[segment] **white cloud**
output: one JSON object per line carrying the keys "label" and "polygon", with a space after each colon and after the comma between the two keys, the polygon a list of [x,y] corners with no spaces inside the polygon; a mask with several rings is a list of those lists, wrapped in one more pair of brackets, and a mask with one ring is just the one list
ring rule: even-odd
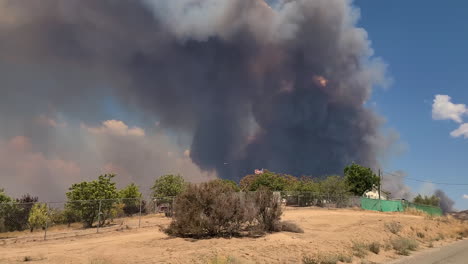
{"label": "white cloud", "polygon": [[453,137],[458,137],[463,136],[464,138],[468,138],[468,123],[464,123],[457,129],[451,132],[450,135]]}
{"label": "white cloud", "polygon": [[452,120],[458,123],[462,123],[462,116],[468,114],[468,110],[465,104],[455,104],[451,102],[451,97],[447,95],[436,95],[432,107],[432,118],[435,120]]}
{"label": "white cloud", "polygon": [[464,198],[462,199],[468,199],[468,194],[464,194],[462,197]]}
{"label": "white cloud", "polygon": [[94,128],[92,127],[85,127],[88,131],[94,134],[107,134],[121,136],[134,136],[141,137],[145,136],[145,132],[142,128],[136,127],[129,128],[124,122],[117,120],[107,120],[102,123],[102,126]]}

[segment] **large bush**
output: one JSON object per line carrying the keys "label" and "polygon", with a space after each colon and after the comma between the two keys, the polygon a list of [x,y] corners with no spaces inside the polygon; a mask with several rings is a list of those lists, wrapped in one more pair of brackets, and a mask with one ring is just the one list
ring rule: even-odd
{"label": "large bush", "polygon": [[281,210],[279,198],[274,195],[271,191],[264,189],[255,193],[244,193],[236,192],[235,188],[218,180],[195,185],[189,185],[186,190],[177,197],[174,203],[174,214],[172,223],[166,230],[168,234],[177,236],[188,237],[235,236],[247,231],[265,232],[274,231],[279,228],[279,221],[281,214]]}
{"label": "large bush", "polygon": [[[76,212],[83,223],[85,227],[91,227],[98,217],[99,207],[101,207],[100,225],[104,224],[105,220],[111,215],[113,207],[116,202],[119,195],[118,194],[115,184],[112,180],[115,176],[113,173],[99,176],[98,180],[87,182],[83,182],[78,184],[74,184],[69,189],[70,191],[66,193],[68,199],[67,208]],[[101,202],[97,201],[101,199]]]}

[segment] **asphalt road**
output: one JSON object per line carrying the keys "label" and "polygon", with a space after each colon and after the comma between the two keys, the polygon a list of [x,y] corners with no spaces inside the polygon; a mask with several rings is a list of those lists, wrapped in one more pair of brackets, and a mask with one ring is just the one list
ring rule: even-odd
{"label": "asphalt road", "polygon": [[440,248],[435,248],[416,253],[412,256],[407,257],[388,263],[391,264],[468,264],[468,240],[463,240]]}

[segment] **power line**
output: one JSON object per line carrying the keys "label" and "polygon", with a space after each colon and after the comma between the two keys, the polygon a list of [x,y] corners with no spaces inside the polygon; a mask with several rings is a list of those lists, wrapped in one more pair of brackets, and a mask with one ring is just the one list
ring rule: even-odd
{"label": "power line", "polygon": [[[412,178],[408,178],[410,177],[403,176],[404,179],[409,180],[426,183],[429,183],[439,185],[445,185],[462,186],[468,186],[468,183],[451,183],[435,182],[423,180]],[[402,175],[397,175],[393,173],[387,172],[384,171],[385,174],[391,175],[397,177],[402,177]]]}

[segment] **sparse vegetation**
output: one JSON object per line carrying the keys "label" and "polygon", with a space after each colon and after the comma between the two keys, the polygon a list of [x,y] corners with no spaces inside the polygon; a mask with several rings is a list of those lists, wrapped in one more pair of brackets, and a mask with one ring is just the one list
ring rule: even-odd
{"label": "sparse vegetation", "polygon": [[352,243],[352,247],[353,255],[357,257],[362,258],[366,256],[367,256],[368,252],[367,251],[368,247],[369,246],[362,242],[358,242],[354,241]]}
{"label": "sparse vegetation", "polygon": [[435,241],[444,240],[445,239],[445,235],[442,233],[438,233],[438,234],[435,239]]}
{"label": "sparse vegetation", "polygon": [[398,234],[402,229],[402,225],[400,223],[393,221],[391,222],[389,222],[385,223],[385,228],[389,231],[394,234]]}
{"label": "sparse vegetation", "polygon": [[381,245],[380,244],[379,242],[373,242],[369,244],[368,243],[368,247],[369,251],[373,252],[375,254],[379,254]]}
{"label": "sparse vegetation", "polygon": [[33,260],[32,257],[28,256],[24,256],[26,257],[23,257],[23,262],[28,262]]}
{"label": "sparse vegetation", "polygon": [[235,264],[240,263],[234,257],[228,256],[227,257],[221,256],[217,256],[213,258],[207,263],[212,264]]}
{"label": "sparse vegetation", "polygon": [[425,234],[422,232],[417,232],[416,234],[418,235],[416,236],[422,239],[425,238]]}
{"label": "sparse vegetation", "polygon": [[397,253],[401,255],[405,255],[405,256],[410,254],[410,251],[413,251],[417,249],[418,245],[418,243],[414,240],[406,238],[397,238],[390,241],[393,248]]}
{"label": "sparse vegetation", "polygon": [[320,253],[313,256],[307,256],[303,257],[303,261],[302,259],[303,264],[335,264],[339,262],[347,263],[351,263],[352,261],[352,257],[348,255],[342,253],[336,254],[326,254]]}
{"label": "sparse vegetation", "polygon": [[281,231],[297,233],[304,233],[304,230],[301,228],[296,224],[292,222],[287,221],[283,221],[282,223],[281,221]]}

